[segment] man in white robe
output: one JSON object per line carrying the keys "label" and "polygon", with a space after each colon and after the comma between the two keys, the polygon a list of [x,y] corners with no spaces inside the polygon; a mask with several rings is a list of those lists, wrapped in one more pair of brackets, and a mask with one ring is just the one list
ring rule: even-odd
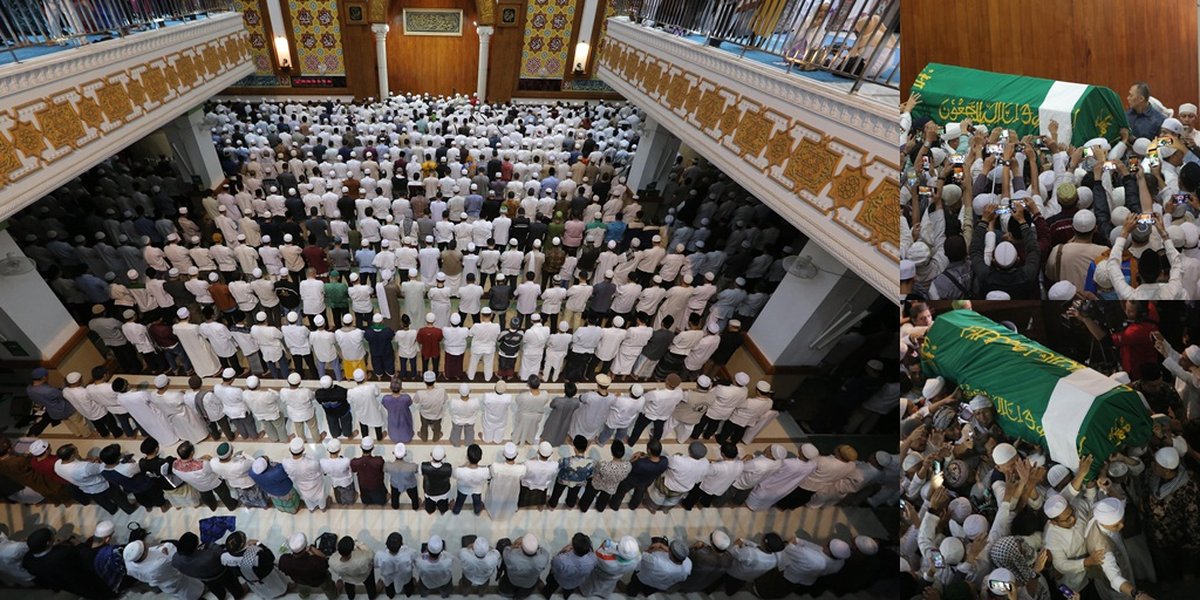
{"label": "man in white robe", "polygon": [[197,600],[205,594],[205,587],[202,581],[182,574],[170,563],[176,552],[175,546],[169,542],[147,547],[144,542],[139,540],[126,545],[123,552],[126,574],[137,580],[159,589],[163,594],[178,600]]}
{"label": "man in white robe", "polygon": [[180,439],[172,427],[168,418],[154,403],[148,390],[144,389],[132,389],[127,381],[123,378],[118,378],[113,381],[113,389],[118,393],[117,401],[149,436],[155,439],[163,446],[172,446]]}
{"label": "man in white robe", "polygon": [[190,313],[186,307],[180,307],[177,312],[178,322],[172,326],[173,333],[179,340],[196,374],[202,377],[210,377],[216,374],[221,368],[219,360],[209,344],[200,333],[198,326],[189,322]]}

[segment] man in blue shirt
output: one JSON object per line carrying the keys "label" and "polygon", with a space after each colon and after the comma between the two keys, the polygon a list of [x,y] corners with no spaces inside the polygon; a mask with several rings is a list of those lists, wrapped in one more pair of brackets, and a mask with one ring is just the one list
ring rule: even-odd
{"label": "man in blue shirt", "polygon": [[48,370],[42,367],[36,367],[31,374],[32,380],[26,390],[27,395],[32,402],[44,408],[46,417],[54,423],[63,422],[76,437],[88,437],[92,436],[92,430],[87,422],[65,398],[60,388],[48,384]]}
{"label": "man in blue shirt", "polygon": [[1130,107],[1127,111],[1127,120],[1134,139],[1141,138],[1152,140],[1158,136],[1163,122],[1167,117],[1150,106],[1150,89],[1148,83],[1138,82],[1132,85],[1127,96],[1127,101]]}

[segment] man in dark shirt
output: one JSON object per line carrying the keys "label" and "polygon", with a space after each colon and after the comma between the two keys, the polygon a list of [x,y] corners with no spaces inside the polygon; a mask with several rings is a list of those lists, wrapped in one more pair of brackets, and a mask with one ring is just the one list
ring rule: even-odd
{"label": "man in dark shirt", "polygon": [[612,300],[615,294],[616,287],[612,280],[614,275],[611,269],[603,273],[604,279],[595,285],[588,301],[587,310],[588,319],[607,320],[611,311]]}
{"label": "man in dark shirt", "polygon": [[203,581],[207,590],[220,599],[224,599],[227,592],[235,599],[243,598],[245,592],[235,571],[221,564],[221,556],[225,549],[221,544],[214,543],[201,545],[196,533],[186,532],[181,536],[176,544],[177,552],[171,559],[171,565],[183,574]]}
{"label": "man in dark shirt", "polygon": [[[501,273],[496,275],[496,282],[490,289],[489,303],[488,306],[495,314],[503,316],[507,311],[514,291],[514,283]],[[502,327],[506,321],[501,317],[499,321]]]}
{"label": "man in dark shirt", "polygon": [[517,240],[518,248],[523,252],[528,252],[530,248],[529,246],[530,220],[522,209],[512,221],[510,228],[510,238]]}
{"label": "man in dark shirt", "polygon": [[440,364],[441,348],[440,344],[443,336],[442,329],[433,325],[432,312],[426,315],[427,325],[418,330],[416,338],[420,347],[422,362],[422,370],[438,372]]}
{"label": "man in dark shirt", "polygon": [[[310,243],[314,243],[321,248],[325,248],[329,246],[332,240],[327,220],[318,214],[318,208],[314,207],[310,209],[310,217],[305,221],[304,225],[310,239]],[[315,242],[311,240],[315,238]]]}
{"label": "man in dark shirt", "polygon": [[383,505],[387,500],[387,491],[384,484],[383,471],[383,458],[376,456],[372,456],[375,441],[370,438],[364,438],[361,444],[362,456],[350,460],[350,468],[357,477],[363,504]]}
{"label": "man in dark shirt", "polygon": [[347,389],[341,386],[333,385],[332,378],[327,375],[321,378],[319,386],[315,393],[315,398],[325,412],[330,431],[330,435],[334,438],[354,435],[353,421],[347,397]]}
{"label": "man in dark shirt", "polygon": [[635,367],[636,374],[646,378],[654,369],[657,364],[666,354],[676,334],[671,329],[674,323],[674,317],[669,315],[663,318],[660,328],[654,331],[644,347]]}
{"label": "man in dark shirt", "polygon": [[304,260],[307,266],[313,269],[317,277],[321,277],[328,273],[330,269],[325,250],[318,242],[316,235],[310,235],[308,238],[308,245],[304,247],[301,253]]}
{"label": "man in dark shirt", "polygon": [[1130,107],[1127,111],[1127,119],[1131,139],[1144,138],[1152,140],[1159,136],[1162,124],[1167,117],[1152,107],[1149,101],[1151,96],[1149,85],[1143,82],[1136,82],[1131,87],[1127,97],[1127,101]]}
{"label": "man in dark shirt", "polygon": [[31,533],[27,539],[28,551],[21,561],[21,566],[32,575],[37,585],[54,591],[65,591],[73,595],[91,599],[105,599],[113,597],[113,593],[95,573],[90,566],[84,564],[78,547],[74,545],[54,543],[52,529],[42,528]]}
{"label": "man in dark shirt", "polygon": [[735,318],[729,321],[725,331],[720,334],[720,340],[717,348],[710,358],[706,372],[711,371],[715,371],[728,362],[732,356],[744,343],[744,338],[741,328],[741,322]]}
{"label": "man in dark shirt", "polygon": [[442,446],[435,446],[431,452],[431,461],[421,462],[420,469],[422,480],[422,487],[425,498],[424,503],[426,512],[432,515],[436,511],[443,514],[449,509],[450,481],[453,468],[450,464],[444,462],[446,452]]}
{"label": "man in dark shirt", "polygon": [[298,283],[294,281],[286,274],[281,274],[274,284],[274,289],[279,300],[284,314],[291,311],[299,312],[301,301],[299,293]]}
{"label": "man in dark shirt", "polygon": [[689,557],[692,562],[692,572],[676,591],[683,592],[700,592],[711,593],[716,590],[720,582],[733,563],[733,557],[727,551],[731,543],[729,536],[723,531],[715,529],[710,536],[711,545],[700,541],[695,542],[690,549]]}
{"label": "man in dark shirt", "polygon": [[632,490],[633,494],[628,505],[630,509],[638,508],[648,487],[668,468],[668,461],[662,457],[662,446],[659,440],[651,439],[647,444],[645,453],[639,452],[634,454],[631,460],[631,472],[618,487],[610,502],[610,509],[617,510],[626,493]]}
{"label": "man in dark shirt", "polygon": [[304,533],[296,533],[288,538],[287,546],[290,552],[281,555],[278,561],[278,569],[297,584],[299,593],[304,596],[321,591],[329,598],[337,595],[336,588],[330,576],[327,556],[314,546],[309,545]]}
{"label": "man in dark shirt", "polygon": [[[168,278],[164,283],[164,290],[172,297],[175,307],[190,307],[195,304],[195,296],[184,286],[184,281],[180,276],[178,269],[172,268],[167,272]],[[155,277],[157,271],[147,268],[147,278]]]}

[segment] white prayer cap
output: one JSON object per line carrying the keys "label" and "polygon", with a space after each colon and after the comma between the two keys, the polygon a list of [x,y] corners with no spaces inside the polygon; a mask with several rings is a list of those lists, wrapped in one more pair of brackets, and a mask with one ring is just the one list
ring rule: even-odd
{"label": "white prayer cap", "polygon": [[425,319],[427,323],[432,323],[436,320],[436,316],[433,312],[429,312],[425,314]]}
{"label": "white prayer cap", "polygon": [[406,447],[404,443],[397,443],[393,449],[393,454],[395,458],[400,459],[404,458],[406,454]]}
{"label": "white prayer cap", "polygon": [[1047,518],[1054,519],[1060,516],[1068,508],[1068,501],[1060,494],[1053,494],[1046,499],[1043,507],[1043,511]]}
{"label": "white prayer cap", "polygon": [[483,537],[476,537],[472,547],[474,555],[478,558],[482,558],[486,556],[490,549],[487,539]]}
{"label": "white prayer cap", "polygon": [[1130,210],[1124,206],[1119,206],[1111,211],[1110,219],[1113,225],[1118,225],[1123,226],[1125,222],[1130,214]]}
{"label": "white prayer cap", "polygon": [[426,383],[434,383],[436,380],[436,374],[432,371],[425,371],[423,374],[423,381]]}
{"label": "white prayer cap", "polygon": [[809,443],[805,443],[800,446],[800,451],[803,457],[810,460],[819,456],[819,451],[813,444]]}
{"label": "white prayer cap", "polygon": [[289,273],[287,268],[286,267],[282,267],[281,269],[280,267],[278,274],[281,276],[287,276]]}
{"label": "white prayer cap", "polygon": [[531,533],[527,533],[521,536],[522,541],[521,546],[523,552],[528,555],[533,555],[537,553],[539,546],[539,542],[536,536]]}
{"label": "white prayer cap", "polygon": [[186,319],[190,316],[190,312],[186,307],[182,307],[177,310],[176,314],[179,319]]}
{"label": "white prayer cap", "polygon": [[1179,225],[1184,235],[1184,246],[1188,248],[1196,247],[1200,239],[1200,229],[1193,223],[1189,222],[1185,222]]}
{"label": "white prayer cap", "polygon": [[328,389],[332,387],[333,380],[330,376],[326,375],[320,378],[319,383],[320,387],[324,389]]}
{"label": "white prayer cap", "polygon": [[1131,379],[1127,372],[1123,371],[1119,371],[1112,373],[1108,378],[1121,384],[1127,384],[1131,383]]}
{"label": "white prayer cap", "polygon": [[922,458],[920,454],[910,451],[903,460],[901,466],[903,471],[907,471],[915,467],[922,462]]}
{"label": "white prayer cap", "polygon": [[138,540],[128,543],[125,547],[123,553],[123,557],[126,562],[140,562],[145,552],[145,545],[143,541]]}
{"label": "white prayer cap", "polygon": [[1094,230],[1096,223],[1095,215],[1091,210],[1085,209],[1076,212],[1072,219],[1072,224],[1075,231],[1081,233],[1088,233]]}
{"label": "white prayer cap", "polygon": [[232,368],[225,368],[222,372],[222,378],[228,380],[232,380],[236,375],[236,371]]}
{"label": "white prayer cap", "polygon": [[1014,264],[1017,258],[1017,251],[1015,247],[1011,242],[1004,241],[996,246],[994,253],[994,257],[997,264],[1002,267],[1008,267]]}
{"label": "white prayer cap", "polygon": [[986,396],[976,395],[972,399],[968,404],[968,408],[973,412],[992,407],[992,403]]}
{"label": "white prayer cap", "polygon": [[1109,526],[1115,526],[1123,520],[1125,508],[1125,504],[1122,500],[1110,497],[1099,501],[1093,506],[1093,519],[1102,525]]}
{"label": "white prayer cap", "polygon": [[612,323],[614,327],[620,327],[624,326],[625,322],[624,318],[618,315],[614,317]]}
{"label": "white prayer cap", "polygon": [[375,313],[372,318],[372,322],[378,324],[378,323],[382,323],[383,319],[382,315],[378,313]]}
{"label": "white prayer cap", "polygon": [[466,383],[462,383],[459,388],[459,392],[460,396],[469,396],[470,392],[470,386]]}
{"label": "white prayer cap", "polygon": [[1063,280],[1052,285],[1048,292],[1048,299],[1052,301],[1064,301],[1071,300],[1074,296],[1077,290],[1076,286],[1071,281]]}
{"label": "white prayer cap", "polygon": [[444,541],[439,535],[432,535],[429,540],[426,547],[431,554],[440,554],[444,548]]}
{"label": "white prayer cap", "polygon": [[992,290],[987,293],[985,297],[986,300],[1001,301],[1006,301],[1011,299],[1010,295],[1006,292],[999,290]]}
{"label": "white prayer cap", "polygon": [[954,537],[947,537],[940,543],[939,550],[945,560],[945,563],[949,566],[957,565],[964,558],[965,550],[962,541]]}
{"label": "white prayer cap", "polygon": [[298,553],[306,549],[308,545],[306,535],[301,532],[297,532],[288,538],[288,548],[294,553]]}
{"label": "white prayer cap", "polygon": [[336,438],[330,438],[324,442],[324,446],[328,453],[336,453],[340,452],[341,448],[341,442]]}
{"label": "white prayer cap", "polygon": [[373,449],[375,445],[374,439],[369,436],[362,438],[360,444],[361,448],[365,451],[369,451]]}
{"label": "white prayer cap", "polygon": [[414,278],[418,276],[418,272],[417,269],[411,268],[407,270],[407,276],[410,278]]}
{"label": "white prayer cap", "polygon": [[29,447],[31,455],[36,456],[40,456],[48,451],[49,445],[45,440],[40,439],[36,439],[31,442]]}
{"label": "white prayer cap", "polygon": [[1184,135],[1184,127],[1181,121],[1172,117],[1165,119],[1159,129],[1164,129],[1178,135]]}
{"label": "white prayer cap", "polygon": [[925,399],[931,400],[939,395],[945,387],[945,381],[943,377],[940,376],[926,380],[926,381],[923,387],[922,394]]}
{"label": "white prayer cap", "polygon": [[554,450],[553,446],[547,441],[541,441],[538,447],[538,452],[540,456],[545,457],[549,457],[553,454]]}
{"label": "white prayer cap", "polygon": [[296,323],[299,317],[295,311],[291,311],[287,314],[286,318],[289,323]]}
{"label": "white prayer cap", "polygon": [[631,536],[623,536],[617,545],[617,555],[624,560],[629,561],[636,559],[640,552],[640,548],[636,539]]}
{"label": "white prayer cap", "polygon": [[1184,356],[1195,365],[1200,365],[1200,346],[1194,345],[1189,345],[1184,351]]}
{"label": "white prayer cap", "polygon": [[835,538],[829,541],[829,548],[832,556],[837,559],[844,560],[850,557],[851,553],[851,549],[848,543],[843,540]]}
{"label": "white prayer cap", "polygon": [[66,382],[72,385],[81,381],[82,376],[81,373],[73,371],[69,373],[66,377]]}
{"label": "white prayer cap", "polygon": [[285,234],[283,238],[284,243],[289,243],[293,241],[293,236],[290,234]]}
{"label": "white prayer cap", "polygon": [[892,464],[893,456],[884,450],[879,450],[874,453],[873,456],[880,467],[886,467]]}
{"label": "white prayer cap", "polygon": [[610,279],[614,277],[615,273],[612,269],[609,269],[605,271],[604,276],[606,279]]}
{"label": "white prayer cap", "polygon": [[163,389],[169,385],[169,378],[164,374],[158,374],[153,381],[154,384],[157,389]]}
{"label": "white prayer cap", "polygon": [[1188,447],[1186,440],[1181,436],[1174,436],[1172,439],[1172,446],[1174,449],[1181,457],[1187,455]]}
{"label": "white prayer cap", "polygon": [[737,385],[744,386],[748,385],[750,379],[748,375],[744,372],[739,372],[734,375],[734,380]]}
{"label": "white prayer cap", "polygon": [[[263,274],[263,271],[259,268],[256,267],[251,273],[252,276],[256,278],[261,278]],[[259,313],[262,314],[264,313]]]}
{"label": "white prayer cap", "polygon": [[570,327],[569,323],[565,321],[560,321],[558,325],[559,331],[564,333],[568,331]]}
{"label": "white prayer cap", "polygon": [[446,452],[443,446],[439,445],[434,447],[431,451],[431,458],[435,461],[441,461],[446,457]]}
{"label": "white prayer cap", "polygon": [[972,513],[973,509],[969,497],[961,496],[949,502],[948,508],[952,517],[956,520],[960,522],[964,520]]}
{"label": "white prayer cap", "polygon": [[854,542],[855,546],[863,555],[870,556],[877,554],[878,550],[878,542],[873,538],[864,535],[860,535],[854,538]]}
{"label": "white prayer cap", "polygon": [[631,396],[635,398],[641,398],[644,394],[644,390],[643,386],[639,383],[634,383],[630,388],[630,392]]}
{"label": "white prayer cap", "polygon": [[1046,477],[1051,486],[1052,487],[1057,488],[1061,482],[1071,476],[1071,471],[1066,466],[1059,464],[1055,464],[1048,470]]}
{"label": "white prayer cap", "polygon": [[912,260],[902,259],[899,265],[899,277],[901,281],[903,281],[914,278],[916,273],[916,265]]}
{"label": "white prayer cap", "polygon": [[1113,477],[1121,477],[1129,473],[1129,467],[1125,462],[1115,461],[1110,463],[1107,470],[1108,474]]}
{"label": "white prayer cap", "polygon": [[980,514],[972,514],[963,520],[963,531],[968,538],[973,539],[989,530],[989,523],[986,517]]}
{"label": "white prayer cap", "polygon": [[1008,443],[1002,443],[995,446],[992,451],[992,457],[995,464],[998,465],[1006,464],[1017,456],[1017,452],[1014,446]]}
{"label": "white prayer cap", "polygon": [[343,324],[348,325],[353,324],[354,320],[354,315],[348,313],[343,316],[342,320]]}
{"label": "white prayer cap", "polygon": [[314,325],[319,328],[325,326],[326,322],[322,315],[316,315],[313,319]]}
{"label": "white prayer cap", "polygon": [[512,459],[516,458],[517,454],[517,449],[515,443],[509,442],[504,445],[503,451],[503,455],[508,459]]}
{"label": "white prayer cap", "polygon": [[112,535],[115,530],[115,526],[113,522],[109,520],[101,520],[96,526],[93,533],[93,537],[102,538]]}
{"label": "white prayer cap", "polygon": [[352,376],[356,382],[362,382],[365,378],[365,373],[363,369],[359,368],[354,371]]}

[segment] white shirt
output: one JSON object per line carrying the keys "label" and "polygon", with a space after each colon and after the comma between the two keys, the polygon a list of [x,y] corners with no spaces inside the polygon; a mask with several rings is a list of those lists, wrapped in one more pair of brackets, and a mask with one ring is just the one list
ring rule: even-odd
{"label": "white shirt", "polygon": [[70,386],[62,389],[62,393],[65,399],[85,418],[93,421],[104,417],[107,412],[105,406],[98,401],[98,399],[89,393],[89,389],[82,386]]}
{"label": "white shirt", "polygon": [[551,287],[543,292],[541,296],[542,304],[542,312],[546,314],[559,314],[567,294],[567,290],[560,287]]}
{"label": "white shirt", "polygon": [[688,492],[707,475],[709,468],[709,461],[703,458],[697,459],[679,454],[669,456],[668,469],[664,476],[665,487],[675,492]]}
{"label": "white shirt", "polygon": [[481,309],[481,299],[483,292],[482,287],[478,283],[460,286],[458,293],[460,299],[459,306],[460,311],[467,314],[477,314]]}
{"label": "white shirt", "polygon": [[312,389],[301,387],[279,389],[279,399],[283,402],[288,418],[295,422],[307,421],[315,416],[315,395]]}
{"label": "white shirt", "polygon": [[524,315],[531,314],[537,311],[537,301],[542,292],[541,286],[532,281],[527,281],[517,286],[514,293],[516,300],[516,307],[518,312]]}
{"label": "white shirt", "polygon": [[335,339],[340,350],[344,360],[362,360],[365,356],[367,351],[364,340],[364,334],[361,329],[353,328],[343,328],[335,331]]}
{"label": "white shirt", "polygon": [[325,363],[338,360],[338,352],[335,333],[324,329],[319,329],[311,332],[309,336],[309,343],[311,344],[313,356],[318,362]]}
{"label": "white shirt", "polygon": [[641,410],[644,403],[644,397],[635,398],[627,395],[615,395],[615,396],[609,407],[609,412],[605,422],[606,426],[613,429],[623,429],[631,425]]}
{"label": "white shirt", "polygon": [[443,348],[447,354],[458,355],[462,355],[466,352],[467,346],[467,341],[470,335],[470,330],[461,326],[442,327],[443,337]]}
{"label": "white shirt", "polygon": [[216,475],[227,482],[229,486],[238,489],[246,489],[253,488],[255,484],[248,474],[251,468],[253,460],[239,453],[230,458],[226,463],[217,458],[209,460],[209,467]]}
{"label": "white shirt", "polygon": [[292,354],[306,355],[311,353],[311,346],[309,340],[310,331],[306,326],[296,324],[283,325],[281,329],[284,341]]}
{"label": "white shirt", "polygon": [[744,466],[743,461],[736,459],[726,459],[711,462],[707,473],[701,481],[700,486],[701,490],[712,495],[722,495],[742,473]]}
{"label": "white shirt", "polygon": [[243,400],[255,418],[264,421],[273,421],[280,418],[281,414],[279,404],[279,397],[277,392],[273,390],[267,390],[257,389],[244,391],[242,396]]}
{"label": "white shirt", "polygon": [[684,399],[685,395],[682,389],[677,388],[673,390],[664,388],[646,392],[644,406],[642,412],[648,419],[658,421],[665,420],[669,418],[680,401]]}
{"label": "white shirt", "polygon": [[223,324],[213,321],[201,323],[198,327],[199,332],[209,343],[215,353],[220,357],[230,357],[236,355],[237,351],[235,340],[227,327]]}
{"label": "white shirt", "polygon": [[496,348],[496,342],[500,334],[500,328],[499,324],[492,322],[480,322],[475,324],[470,328],[471,342],[471,349],[472,354],[490,354],[495,352]]}
{"label": "white shirt", "polygon": [[344,487],[352,485],[354,481],[354,477],[350,467],[350,459],[343,457],[338,457],[334,458],[321,458],[319,462],[322,472],[329,477],[330,484],[335,487]]}
{"label": "white shirt", "polygon": [[484,466],[477,466],[475,467],[455,467],[453,470],[453,476],[457,483],[457,487],[458,493],[469,495],[476,494],[482,494],[491,475],[489,469]]}
{"label": "white shirt", "polygon": [[526,473],[521,479],[521,486],[533,490],[547,490],[556,480],[559,464],[557,460],[549,459],[544,461],[539,459],[533,459],[523,463],[526,468]]}
{"label": "white shirt", "polygon": [[470,397],[466,400],[462,400],[461,397],[449,401],[447,405],[447,410],[450,416],[452,424],[462,426],[474,424],[478,415],[481,406],[479,398]]}

